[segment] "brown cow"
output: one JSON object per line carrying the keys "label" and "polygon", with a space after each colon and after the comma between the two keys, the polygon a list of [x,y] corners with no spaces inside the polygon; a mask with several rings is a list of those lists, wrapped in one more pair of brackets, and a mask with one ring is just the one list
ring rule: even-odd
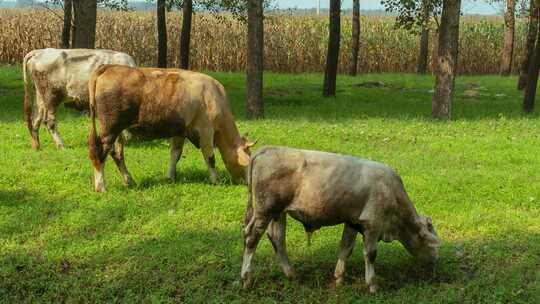
{"label": "brown cow", "polygon": [[287,277],[294,277],[295,273],[287,256],[285,240],[286,214],[303,223],[306,232],[310,233],[324,226],[344,224],[340,253],[334,274],[337,284],[343,282],[346,261],[352,252],[358,231],[363,235],[364,242],[365,278],[371,292],[376,292],[374,263],[377,253],[377,242],[381,240],[388,242],[398,239],[411,254],[422,260],[431,263],[437,259],[440,241],[434,229],[430,218],[418,215],[404,188],[401,178],[386,165],[371,161],[337,154],[280,147],[264,147],[254,154],[251,160],[248,178],[249,197],[245,220],[244,238],[246,243],[241,275],[247,288],[251,283],[253,270],[252,259],[261,236],[266,232],[278,256],[282,269]]}
{"label": "brown cow", "polygon": [[[123,130],[127,130],[136,137],[147,139],[170,138],[171,147],[168,177],[174,180],[176,176],[176,165],[181,156],[185,137],[189,139],[193,144],[201,150],[209,169],[211,182],[217,184],[218,178],[215,167],[214,144],[218,147],[228,170],[235,182],[243,182],[250,157],[249,148],[255,144],[240,136],[232,114],[225,89],[218,81],[204,74],[177,69],[135,68],[116,65],[105,65],[96,70],[89,80],[91,128],[89,136],[89,156],[95,170],[95,190],[100,192],[105,190],[103,174],[105,157],[110,153],[120,172],[126,185],[133,184],[133,180],[125,165],[123,151],[124,141],[120,135]],[[97,115],[100,125],[100,136],[96,132],[95,119]]]}

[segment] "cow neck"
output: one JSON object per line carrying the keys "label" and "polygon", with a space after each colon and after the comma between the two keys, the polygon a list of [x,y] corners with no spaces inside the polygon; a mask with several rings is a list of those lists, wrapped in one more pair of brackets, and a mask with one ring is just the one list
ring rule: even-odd
{"label": "cow neck", "polygon": [[216,144],[221,152],[225,162],[231,162],[236,165],[237,159],[236,153],[237,148],[242,145],[242,139],[232,116],[233,115],[226,115],[225,119],[222,120],[221,126],[218,132],[219,133],[216,139]]}
{"label": "cow neck", "polygon": [[403,219],[403,223],[401,224],[405,225],[405,227],[411,231],[417,232],[420,228],[418,224],[419,220],[419,216],[416,209],[412,203],[407,204],[405,207],[408,214],[404,214]]}

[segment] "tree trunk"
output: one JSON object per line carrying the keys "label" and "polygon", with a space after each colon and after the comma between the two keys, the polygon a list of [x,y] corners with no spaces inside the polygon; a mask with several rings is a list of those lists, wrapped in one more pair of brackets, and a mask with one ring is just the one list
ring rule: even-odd
{"label": "tree trunk", "polygon": [[340,12],[341,0],[330,0],[329,25],[329,37],[327,55],[327,59],[325,71],[323,93],[323,97],[336,96],[336,80],[337,76],[340,42]]}
{"label": "tree trunk", "polygon": [[530,57],[528,61],[529,64],[528,69],[528,74],[524,97],[523,108],[525,112],[530,113],[534,111],[535,101],[540,63],[540,35],[537,35],[534,50]]}
{"label": "tree trunk", "polygon": [[352,58],[349,73],[352,76],[356,76],[358,71],[358,65],[360,34],[360,0],[353,0],[353,8],[352,31]]}
{"label": "tree trunk", "polygon": [[510,74],[512,69],[513,55],[514,44],[515,22],[515,0],[507,0],[507,8],[504,19],[505,21],[505,31],[503,47],[501,55],[501,60],[500,75],[506,76]]}
{"label": "tree trunk", "polygon": [[529,66],[529,61],[534,52],[536,37],[538,32],[539,20],[540,4],[540,0],[530,0],[530,13],[528,25],[528,31],[526,43],[526,53],[521,66],[519,79],[518,82],[518,90],[522,90],[526,87],[527,83],[528,72]]}
{"label": "tree trunk", "polygon": [[157,67],[161,68],[167,68],[167,39],[166,16],[166,0],[157,0],[157,20],[158,42]]}
{"label": "tree trunk", "polygon": [[262,119],[264,115],[263,98],[263,74],[264,64],[263,60],[264,48],[263,13],[263,0],[248,0],[248,22],[247,57],[247,67],[246,72],[247,76],[246,95],[246,114],[248,119]]}
{"label": "tree trunk", "polygon": [[426,74],[427,72],[428,61],[429,51],[429,28],[427,27],[423,27],[421,32],[420,41],[420,46],[418,62],[417,71],[418,74]]}
{"label": "tree trunk", "polygon": [[73,3],[79,0],[72,0],[72,14],[71,33],[71,48],[74,48],[75,46],[76,34],[76,29],[75,31],[76,26],[75,21],[75,16],[79,13],[77,12],[78,8],[78,6]]}
{"label": "tree trunk", "polygon": [[424,0],[422,3],[423,17],[425,24],[422,26],[420,38],[420,45],[418,61],[417,72],[419,74],[426,74],[427,70],[429,51],[429,29],[428,24],[430,16],[430,10],[431,8],[428,0]]}
{"label": "tree trunk", "polygon": [[459,36],[459,24],[461,0],[444,0],[439,31],[439,43],[436,73],[436,78],[435,91],[432,103],[432,117],[436,119],[448,120],[451,119],[451,110],[458,56]]}
{"label": "tree trunk", "polygon": [[72,0],[64,0],[64,18],[62,34],[61,41],[62,48],[66,49],[70,48],[70,42],[72,18]]}
{"label": "tree trunk", "polygon": [[192,21],[193,5],[192,0],[184,0],[183,7],[183,12],[182,16],[183,18],[181,34],[180,41],[180,68],[185,69],[189,69],[190,44],[191,29],[192,25]]}
{"label": "tree trunk", "polygon": [[97,18],[97,0],[73,0],[72,4],[74,9],[74,34],[72,48],[86,48],[91,49],[95,48],[96,16]]}

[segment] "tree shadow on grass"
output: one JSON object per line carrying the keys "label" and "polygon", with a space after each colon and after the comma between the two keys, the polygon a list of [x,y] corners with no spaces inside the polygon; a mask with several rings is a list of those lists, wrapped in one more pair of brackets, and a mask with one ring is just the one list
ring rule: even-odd
{"label": "tree shadow on grass", "polygon": [[[211,185],[209,174],[209,170],[202,170],[198,168],[183,166],[178,166],[176,171],[177,173],[176,180],[174,181],[169,180],[165,175],[161,176],[141,177],[137,183],[137,189],[148,189],[161,186],[172,184],[184,184],[188,185],[193,184],[204,184]],[[231,183],[228,171],[218,169],[218,175],[220,180],[218,185],[228,185]]]}
{"label": "tree shadow on grass", "polygon": [[[40,231],[49,225],[60,214],[71,211],[74,206],[68,207],[58,202],[65,202],[65,199],[44,199],[41,195],[25,189],[13,191],[0,190],[0,208],[4,210],[4,221],[0,222],[0,238],[18,235],[22,235],[35,230]],[[10,214],[11,216],[6,216],[5,214]]]}
{"label": "tree shadow on grass", "polygon": [[30,196],[29,192],[23,189],[15,191],[10,191],[0,190],[0,206],[15,206],[22,202]]}
{"label": "tree shadow on grass", "polygon": [[[321,98],[321,87],[313,82],[313,78],[297,75],[290,75],[285,83],[273,82],[265,88],[264,98],[266,110],[266,118],[278,120],[291,121],[302,119],[314,121],[339,122],[354,119],[379,118],[406,120],[431,120],[431,112],[434,81],[432,77],[421,77],[411,74],[392,75],[378,74],[367,74],[356,78],[346,77],[341,77],[338,83],[337,98]],[[458,77],[454,97],[452,112],[452,120],[474,120],[497,119],[503,117],[510,119],[537,118],[540,113],[527,114],[522,111],[522,92],[516,91],[513,79],[492,77]],[[242,100],[234,100],[234,108],[243,111],[241,107]],[[385,83],[380,87],[363,86],[364,83]],[[245,116],[243,112],[236,118],[242,120]]]}
{"label": "tree shadow on grass", "polygon": [[[338,77],[338,90],[337,98],[322,98],[321,93],[322,75],[289,75],[269,74],[266,81],[264,97],[267,119],[290,121],[301,119],[333,122],[354,119],[377,118],[400,119],[400,120],[421,119],[431,120],[431,105],[433,93],[433,77],[410,74],[368,74],[357,77]],[[540,115],[538,111],[532,114],[525,114],[522,110],[522,92],[515,90],[515,77],[506,78],[492,77],[475,77],[463,76],[456,79],[455,99],[452,112],[453,120],[472,120],[497,119],[503,116],[509,119],[536,118]],[[0,89],[10,93],[6,96],[0,95],[0,103],[2,107],[0,114],[0,121],[9,122],[20,120],[22,116],[23,93],[22,86],[4,85]],[[229,95],[233,96],[231,103],[237,121],[245,121],[245,98],[238,91],[244,89],[234,86]],[[380,81],[385,84],[381,87],[365,87],[360,84]],[[60,122],[68,116],[78,116],[62,108],[60,115]]]}
{"label": "tree shadow on grass", "polygon": [[[119,301],[150,299],[172,300],[181,302],[204,301],[259,300],[263,298],[274,301],[301,299],[309,293],[317,293],[324,298],[337,294],[344,296],[365,297],[366,301],[384,299],[418,297],[426,301],[444,298],[457,289],[461,300],[492,299],[504,301],[531,300],[537,291],[540,278],[536,274],[540,252],[540,235],[514,231],[488,241],[470,240],[458,243],[445,243],[442,248],[440,260],[434,274],[426,270],[412,258],[401,246],[381,245],[376,265],[376,271],[380,284],[380,294],[369,297],[364,281],[363,259],[361,253],[361,241],[357,241],[357,247],[347,266],[347,282],[335,291],[332,287],[333,271],[337,259],[339,242],[329,242],[300,256],[291,255],[292,264],[300,275],[299,280],[290,282],[282,274],[273,251],[266,245],[260,245],[254,261],[256,281],[251,290],[241,290],[239,280],[242,249],[241,227],[220,229],[207,225],[196,230],[180,228],[177,232],[164,232],[159,235],[142,235],[137,239],[112,246],[99,246],[97,251],[88,256],[78,257],[68,256],[61,258],[50,259],[45,255],[37,257],[20,252],[11,252],[1,258],[0,265],[4,265],[0,282],[9,299],[45,299]],[[61,248],[65,245],[63,241],[46,246]],[[265,236],[262,242],[269,243]]]}

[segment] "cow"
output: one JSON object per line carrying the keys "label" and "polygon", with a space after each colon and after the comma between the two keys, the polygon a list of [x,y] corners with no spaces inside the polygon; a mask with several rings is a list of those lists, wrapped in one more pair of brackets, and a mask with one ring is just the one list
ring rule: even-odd
{"label": "cow", "polygon": [[441,243],[430,218],[419,215],[408,196],[399,175],[386,165],[376,162],[338,154],[281,147],[268,146],[260,149],[252,156],[248,172],[248,182],[249,196],[244,222],[244,250],[241,274],[245,289],[251,285],[253,273],[252,259],[261,236],[266,232],[277,255],[282,269],[286,277],[293,278],[297,275],[290,263],[286,250],[285,231],[287,214],[302,223],[308,235],[324,226],[344,224],[344,228],[341,241],[341,250],[334,274],[336,286],[344,281],[346,261],[352,252],[357,234],[362,233],[364,242],[365,279],[371,293],[376,292],[374,263],[377,255],[377,244],[380,239],[386,242],[397,240],[413,255],[432,265],[438,259],[438,249]]}
{"label": "cow", "polygon": [[[218,183],[218,177],[215,166],[214,145],[219,149],[223,160],[234,182],[241,182],[245,180],[246,171],[250,158],[250,149],[255,143],[240,135],[234,120],[225,89],[218,81],[204,74],[180,69],[134,68],[117,65],[104,65],[93,72],[89,82],[91,126],[89,136],[89,157],[93,166],[95,191],[100,192],[105,190],[103,171],[106,157],[109,153],[115,162],[123,178],[125,186],[135,184],[125,165],[123,152],[124,142],[120,134],[125,129],[136,138],[147,140],[170,138],[170,159],[167,177],[174,181],[176,177],[176,165],[181,156],[185,139],[188,138],[202,153],[209,170],[211,183]],[[100,124],[100,135],[96,130],[96,115]]]}
{"label": "cow", "polygon": [[[22,66],[25,90],[24,109],[26,123],[32,138],[32,147],[37,150],[40,148],[39,133],[40,124],[44,121],[58,149],[65,147],[57,129],[56,111],[61,102],[65,100],[65,106],[81,111],[88,110],[88,82],[91,72],[101,65],[111,63],[131,66],[135,66],[135,62],[132,57],[124,53],[108,50],[80,49],[55,49],[50,48],[30,51],[24,58]],[[35,92],[36,106],[34,110],[30,80],[33,80]]]}

